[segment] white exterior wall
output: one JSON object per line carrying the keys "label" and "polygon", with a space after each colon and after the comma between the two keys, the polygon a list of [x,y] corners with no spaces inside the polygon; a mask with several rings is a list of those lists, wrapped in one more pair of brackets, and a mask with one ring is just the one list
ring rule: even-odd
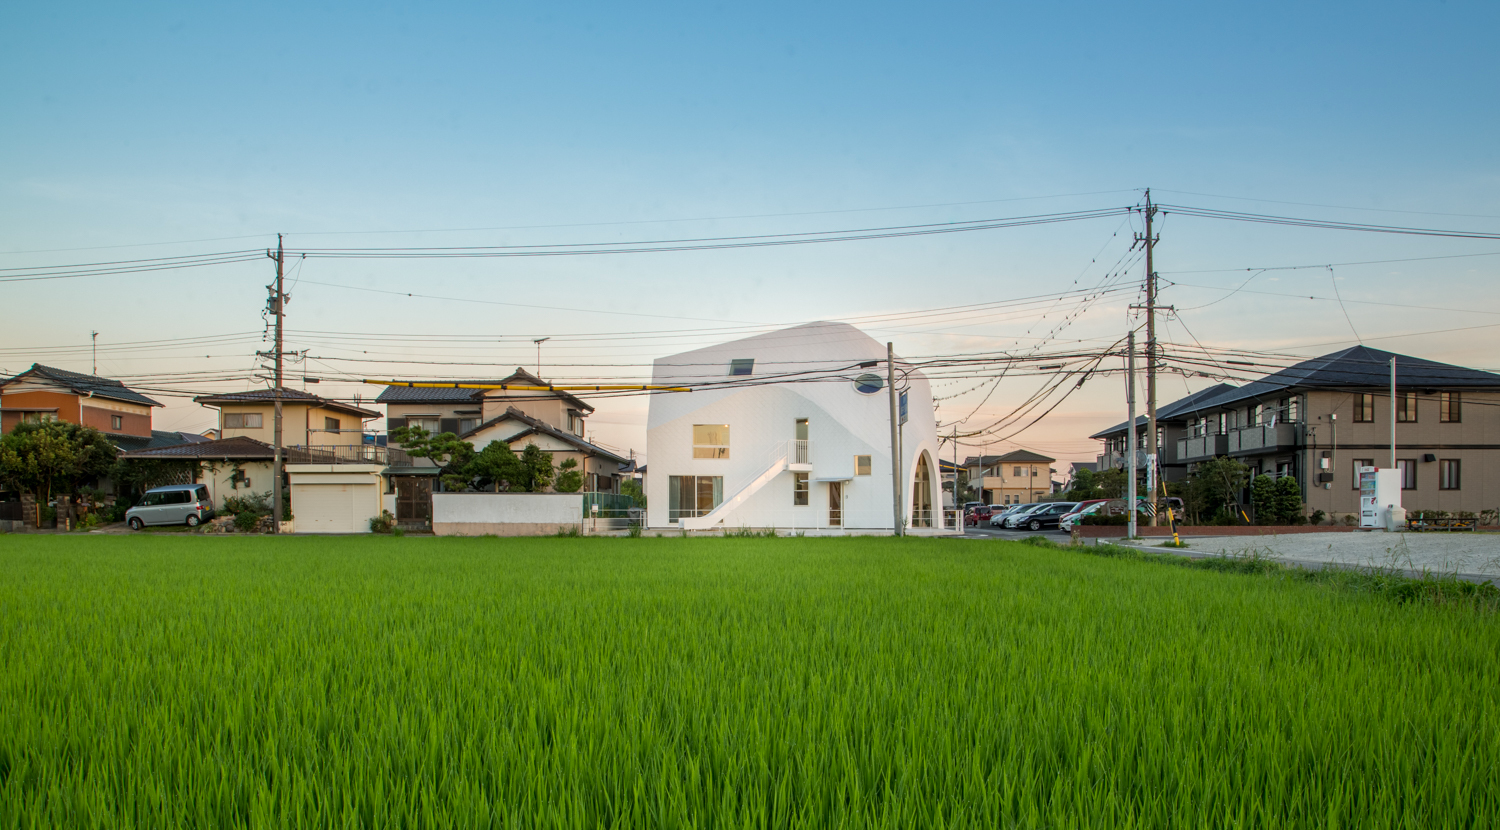
{"label": "white exterior wall", "polygon": [[[793,472],[784,470],[723,519],[723,528],[829,529],[828,484],[818,479],[845,478],[843,528],[853,530],[893,527],[889,397],[886,389],[870,396],[856,392],[851,379],[867,372],[885,377],[886,347],[848,324],[813,323],[656,360],[652,384],[667,385],[727,380],[732,359],[754,358],[756,362],[749,383],[789,372],[815,371],[823,379],[686,393],[661,393],[652,396],[648,424],[648,527],[669,529],[669,476],[723,476],[725,501],[768,468],[782,444],[795,438],[795,421],[809,419],[810,490],[808,506],[793,505]],[[909,419],[902,429],[903,518],[910,524],[913,481],[918,460],[924,451],[929,461],[930,502],[939,515],[942,502],[935,417],[927,379],[918,371],[906,374]],[[693,459],[694,424],[729,424],[731,456],[727,459]],[[855,455],[871,455],[871,476],[853,476]],[[878,367],[859,369],[856,364],[879,359]],[[902,366],[897,359],[898,389]]]}
{"label": "white exterior wall", "polygon": [[439,536],[518,535],[548,535],[564,528],[580,526],[582,519],[582,497],[577,494],[517,493],[434,493],[432,497],[433,506],[432,525],[434,534]]}

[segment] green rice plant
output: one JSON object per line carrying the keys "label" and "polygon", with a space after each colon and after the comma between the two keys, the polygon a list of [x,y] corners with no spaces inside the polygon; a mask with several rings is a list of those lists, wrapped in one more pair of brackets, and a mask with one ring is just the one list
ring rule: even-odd
{"label": "green rice plant", "polygon": [[1485,827],[1500,824],[1500,694],[1500,617],[1467,602],[1393,601],[1370,590],[1336,590],[1261,557],[1247,575],[1135,549],[1061,548],[1039,557],[1037,544],[910,538],[691,538],[624,543],[608,538],[189,537],[139,536],[7,536],[0,550],[0,827],[1079,827]]}

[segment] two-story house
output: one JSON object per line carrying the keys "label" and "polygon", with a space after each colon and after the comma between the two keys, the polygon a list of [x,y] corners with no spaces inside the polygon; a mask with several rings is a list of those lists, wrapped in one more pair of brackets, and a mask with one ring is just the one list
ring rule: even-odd
{"label": "two-story house", "polygon": [[221,439],[240,437],[251,438],[266,444],[274,444],[274,409],[278,397],[282,404],[282,447],[332,447],[361,445],[364,440],[364,422],[380,417],[380,413],[342,402],[330,400],[302,391],[283,387],[232,393],[205,395],[194,398],[195,402],[219,409],[219,435]]}
{"label": "two-story house", "polygon": [[550,383],[519,367],[512,375],[500,380],[459,381],[450,387],[429,387],[388,386],[376,399],[376,403],[386,405],[388,431],[403,426],[420,426],[435,434],[445,432],[462,435],[500,417],[513,408],[526,416],[578,437],[584,436],[586,418],[595,408],[566,391],[547,388],[483,389],[461,388],[465,385],[532,387],[549,387]]}
{"label": "two-story house", "polygon": [[[1402,471],[1404,507],[1409,510],[1477,511],[1496,507],[1500,494],[1500,375],[1360,346],[1301,362],[1254,382],[1175,408],[1174,415],[1185,422],[1186,435],[1175,442],[1176,457],[1187,465],[1219,456],[1238,458],[1256,473],[1297,478],[1309,509],[1336,515],[1357,513],[1358,469],[1362,466],[1391,467],[1393,425],[1395,430],[1395,466]],[[1395,360],[1396,396],[1391,401],[1391,360]]]}
{"label": "two-story house", "polygon": [[1033,503],[1050,493],[1053,458],[1025,450],[1017,450],[1003,455],[986,455],[966,458],[962,465],[967,470],[970,489],[978,489],[984,504],[1005,505]]}
{"label": "two-story house", "polygon": [[163,405],[127,387],[119,381],[34,364],[30,369],[0,382],[0,432],[7,433],[24,421],[56,420],[93,427],[112,437],[138,439],[149,442],[152,437],[152,409]]}
{"label": "two-story house", "polygon": [[[1188,473],[1187,462],[1177,454],[1177,442],[1188,435],[1188,413],[1195,404],[1222,396],[1234,390],[1233,385],[1221,383],[1159,407],[1157,414],[1157,430],[1160,460],[1158,468],[1167,482],[1184,480]],[[1124,469],[1127,465],[1129,431],[1125,421],[1089,436],[1104,442],[1104,452],[1097,457],[1094,470]],[[1144,413],[1136,417],[1137,449],[1141,456],[1136,465],[1137,470],[1144,470],[1143,460],[1148,448],[1148,418]],[[1145,404],[1138,404],[1143,411]]]}

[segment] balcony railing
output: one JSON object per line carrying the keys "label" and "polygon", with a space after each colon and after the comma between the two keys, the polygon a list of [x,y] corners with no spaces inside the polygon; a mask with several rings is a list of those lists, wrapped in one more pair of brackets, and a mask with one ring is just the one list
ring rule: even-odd
{"label": "balcony railing", "polygon": [[1177,459],[1183,462],[1193,462],[1227,454],[1228,450],[1228,435],[1222,434],[1210,434],[1206,435],[1178,439],[1176,443]]}
{"label": "balcony railing", "polygon": [[399,448],[367,444],[321,445],[288,447],[285,451],[287,463],[316,464],[375,464],[387,466],[412,466],[412,457],[404,450]]}
{"label": "balcony railing", "polygon": [[1295,448],[1298,444],[1298,423],[1281,423],[1274,426],[1264,425],[1239,428],[1231,431],[1228,436],[1227,455],[1241,455],[1276,451]]}

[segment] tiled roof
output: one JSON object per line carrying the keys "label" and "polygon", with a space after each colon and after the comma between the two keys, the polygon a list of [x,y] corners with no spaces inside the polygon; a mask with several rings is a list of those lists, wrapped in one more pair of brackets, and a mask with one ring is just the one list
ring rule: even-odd
{"label": "tiled roof", "polygon": [[623,457],[611,451],[588,442],[577,436],[557,428],[545,422],[527,415],[514,407],[509,407],[506,412],[458,436],[462,440],[505,420],[516,420],[526,424],[529,428],[506,440],[513,440],[530,434],[541,433],[546,434],[571,444],[583,451],[622,463],[628,463],[629,459]]}
{"label": "tiled roof", "polygon": [[[499,380],[471,380],[451,381],[456,386],[442,387],[422,387],[388,386],[376,399],[376,403],[465,403],[477,401],[488,393],[505,391],[501,390],[471,389],[459,388],[456,384],[485,385],[499,386],[507,384],[548,387],[551,383],[519,367],[509,376]],[[574,395],[562,390],[552,390],[554,394],[567,401],[575,407],[588,412],[594,411],[594,407]]]}
{"label": "tiled roof", "polygon": [[114,434],[107,434],[108,439],[122,452],[168,447],[183,444],[194,443],[194,439],[203,439],[203,437],[188,433],[152,430],[151,437]]}
{"label": "tiled roof", "polygon": [[92,394],[97,397],[141,404],[149,406],[163,406],[159,403],[128,388],[120,381],[63,370],[34,363],[30,369],[0,383],[0,386],[31,376],[42,378],[66,387],[79,394]]}
{"label": "tiled roof", "polygon": [[272,389],[260,389],[243,392],[216,394],[195,397],[194,401],[201,404],[218,405],[242,403],[274,403],[278,398],[284,403],[307,403],[368,418],[380,418],[382,413],[327,399],[299,390],[282,387],[278,390]]}
{"label": "tiled roof", "polygon": [[143,449],[125,453],[120,457],[128,459],[268,459],[274,459],[274,449],[271,445],[246,437],[238,436],[230,438],[193,443],[185,443],[172,446]]}
{"label": "tiled roof", "polygon": [[1180,409],[1180,414],[1223,406],[1296,388],[1324,389],[1333,388],[1386,389],[1390,382],[1390,359],[1396,359],[1396,380],[1398,388],[1424,388],[1443,389],[1466,388],[1500,388],[1500,375],[1399,354],[1360,345],[1302,362],[1225,393]]}
{"label": "tiled roof", "polygon": [[976,457],[972,456],[965,459],[960,467],[983,466],[990,466],[995,464],[1012,463],[1052,463],[1055,459],[1025,450],[1016,450],[1002,455],[985,455]]}
{"label": "tiled roof", "polygon": [[[1158,408],[1158,422],[1175,420],[1209,401],[1235,392],[1237,388],[1229,384],[1221,383],[1184,397]],[[1126,422],[1122,422],[1088,437],[1095,439],[1103,438],[1118,433],[1126,433]],[[1137,427],[1144,427],[1148,422],[1148,417],[1143,414],[1136,417]]]}

